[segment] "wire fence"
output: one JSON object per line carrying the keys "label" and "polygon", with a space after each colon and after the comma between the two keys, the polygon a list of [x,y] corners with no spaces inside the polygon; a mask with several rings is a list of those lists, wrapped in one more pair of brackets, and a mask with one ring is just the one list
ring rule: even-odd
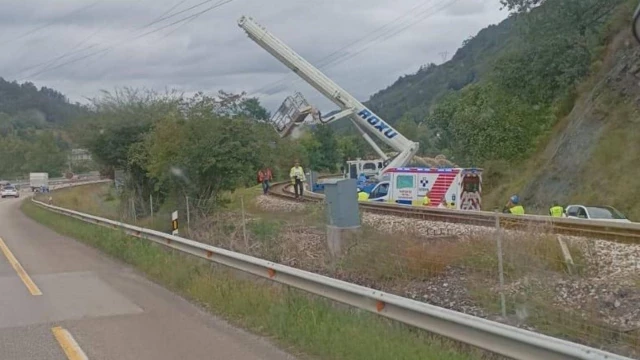
{"label": "wire fence", "polygon": [[198,219],[191,224],[190,237],[196,240],[397,294],[469,314],[491,319],[633,357],[640,357],[640,308],[636,305],[640,297],[640,247],[595,240],[558,236],[551,233],[551,226],[538,226],[522,231],[462,225],[400,219],[377,215],[372,221],[370,214],[362,214],[364,226],[358,231],[344,240],[342,257],[334,259],[327,247],[326,212],[322,204],[302,205],[293,203],[284,211],[253,211],[254,199],[243,199],[241,209]]}
{"label": "wire fence", "polygon": [[[259,188],[255,192],[236,194],[225,208],[216,207],[209,199],[192,198],[183,195],[155,194],[147,196],[118,194],[112,188],[97,194],[80,194],[55,201],[66,201],[55,204],[128,222],[168,233],[172,231],[172,213],[178,212],[179,234],[191,239],[393,293],[476,316],[484,317],[632,357],[640,357],[640,259],[640,246],[597,240],[553,235],[550,226],[540,225],[521,231],[501,229],[497,222],[494,228],[410,219],[365,213],[361,214],[362,228],[344,237],[341,256],[333,256],[328,247],[327,214],[325,205],[290,202],[262,195]],[[85,203],[94,198],[103,202],[94,209]]]}

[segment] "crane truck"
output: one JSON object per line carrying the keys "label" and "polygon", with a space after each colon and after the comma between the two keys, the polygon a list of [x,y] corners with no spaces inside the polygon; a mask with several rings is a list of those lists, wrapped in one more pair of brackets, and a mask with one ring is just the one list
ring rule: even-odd
{"label": "crane truck", "polygon": [[[432,206],[437,206],[442,203],[454,204],[457,209],[480,210],[480,193],[481,169],[428,169],[406,168],[418,150],[419,144],[408,139],[350,94],[250,17],[242,16],[238,21],[238,25],[247,33],[250,38],[340,108],[339,112],[327,117],[322,117],[319,111],[308,103],[302,94],[298,92],[286,99],[270,120],[275,129],[282,137],[290,135],[311,116],[313,122],[327,124],[348,117],[361,135],[373,148],[381,158],[376,160],[357,160],[347,162],[348,167],[345,176],[355,178],[364,173],[373,174],[379,182],[371,189],[372,201],[380,201],[411,205],[418,205],[428,191],[439,196],[432,200]],[[370,136],[369,132],[399,153],[391,159]]]}
{"label": "crane truck", "polygon": [[[287,98],[271,120],[279,133],[284,136],[291,132],[296,125],[301,125],[310,114],[315,121],[326,124],[349,117],[358,131],[382,159],[383,168],[376,167],[377,173],[382,174],[386,169],[404,166],[409,163],[418,150],[419,144],[408,139],[354,97],[339,86],[280,40],[251,18],[243,16],[238,20],[238,25],[247,33],[250,38],[339,107],[341,111],[331,116],[323,118],[317,109],[311,106],[299,92],[292,97]],[[398,153],[395,157],[389,158],[368,134],[365,129],[372,133]]]}

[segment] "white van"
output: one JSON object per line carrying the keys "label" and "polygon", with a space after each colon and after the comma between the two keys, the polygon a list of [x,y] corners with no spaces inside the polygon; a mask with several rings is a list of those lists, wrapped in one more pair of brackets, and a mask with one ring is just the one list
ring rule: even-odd
{"label": "white van", "polygon": [[447,203],[453,203],[454,209],[463,210],[481,210],[481,201],[482,169],[472,168],[390,168],[383,173],[381,180],[372,190],[369,197],[369,201],[373,201],[408,205],[421,206],[425,194],[430,190],[430,207],[438,207],[445,198]]}

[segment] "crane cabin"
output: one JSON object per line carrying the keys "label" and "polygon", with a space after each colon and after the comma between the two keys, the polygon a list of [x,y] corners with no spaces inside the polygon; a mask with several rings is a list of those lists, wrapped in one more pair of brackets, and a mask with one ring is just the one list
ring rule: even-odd
{"label": "crane cabin", "polygon": [[482,169],[472,168],[401,168],[387,168],[382,175],[381,180],[372,190],[369,197],[369,201],[392,203],[405,205],[422,206],[424,197],[429,190],[430,193],[430,207],[439,207],[444,200],[449,204],[453,204],[453,209],[462,210],[481,210]]}

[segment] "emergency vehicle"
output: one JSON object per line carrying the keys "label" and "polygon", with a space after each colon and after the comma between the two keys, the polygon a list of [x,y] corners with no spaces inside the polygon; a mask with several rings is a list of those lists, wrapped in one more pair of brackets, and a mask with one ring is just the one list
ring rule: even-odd
{"label": "emergency vehicle", "polygon": [[368,201],[373,201],[407,205],[422,206],[424,196],[430,190],[430,207],[438,207],[442,202],[443,198],[449,203],[454,204],[453,209],[462,210],[481,210],[482,169],[474,168],[402,168],[388,168],[382,175],[381,180],[371,192]]}

